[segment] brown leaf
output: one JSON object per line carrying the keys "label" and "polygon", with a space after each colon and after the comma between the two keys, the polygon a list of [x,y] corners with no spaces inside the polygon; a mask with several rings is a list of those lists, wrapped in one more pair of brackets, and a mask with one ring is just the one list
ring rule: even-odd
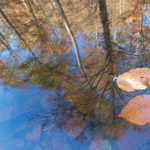
{"label": "brown leaf", "polygon": [[61,121],[63,128],[63,132],[67,134],[71,139],[73,139],[80,135],[84,128],[85,127],[84,122],[83,120],[78,120],[74,118],[69,117],[71,118],[63,117]]}
{"label": "brown leaf", "polygon": [[118,87],[125,91],[129,92],[130,91],[140,90],[144,90],[150,87],[149,84],[150,86],[150,69],[146,68],[136,68],[138,69],[133,69],[128,72],[121,75],[117,77],[116,76],[117,82]]}
{"label": "brown leaf", "polygon": [[125,107],[121,112],[118,117],[121,117],[132,123],[139,125],[143,125],[147,123],[150,123],[150,95],[139,95],[141,96],[137,96],[130,101],[128,103]]}

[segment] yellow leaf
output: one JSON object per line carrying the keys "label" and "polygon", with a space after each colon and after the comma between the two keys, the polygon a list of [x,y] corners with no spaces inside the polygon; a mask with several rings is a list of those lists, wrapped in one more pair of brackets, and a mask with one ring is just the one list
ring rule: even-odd
{"label": "yellow leaf", "polygon": [[25,37],[31,37],[32,35],[28,33],[27,34],[26,32]]}
{"label": "yellow leaf", "polygon": [[142,13],[147,16],[149,15],[144,11],[139,11]]}
{"label": "yellow leaf", "polygon": [[145,12],[142,13],[147,16],[149,15]]}

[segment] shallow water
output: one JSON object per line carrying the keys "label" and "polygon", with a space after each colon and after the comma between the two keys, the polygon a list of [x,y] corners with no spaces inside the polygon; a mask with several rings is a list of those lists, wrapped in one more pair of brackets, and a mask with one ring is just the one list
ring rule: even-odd
{"label": "shallow water", "polygon": [[[15,1],[0,1],[0,102],[0,150],[150,150],[150,140],[149,117],[150,109],[148,101],[150,93],[150,70],[145,68],[150,68],[149,33],[149,5],[148,1],[111,1],[107,0],[106,9],[104,5],[105,1],[101,0],[97,1],[67,1],[59,0],[64,12],[60,12],[60,6],[57,0],[53,1],[49,0]],[[141,98],[139,104],[133,99],[137,96],[142,97],[143,93],[147,98]],[[118,83],[119,75],[126,74],[120,81],[120,86]],[[125,112],[120,118],[118,114]],[[136,68],[141,68],[137,72]],[[141,85],[146,89],[141,89]]]}

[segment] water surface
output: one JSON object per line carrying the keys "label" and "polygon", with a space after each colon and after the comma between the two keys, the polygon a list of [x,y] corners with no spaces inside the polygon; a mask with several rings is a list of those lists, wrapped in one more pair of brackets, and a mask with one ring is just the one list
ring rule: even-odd
{"label": "water surface", "polygon": [[[150,77],[149,72],[139,71],[133,76],[132,81],[133,85],[139,78],[146,89],[136,89],[135,85],[133,90],[124,90],[130,86],[126,83],[124,88],[118,86],[116,79],[111,76],[118,76],[133,69],[142,68],[150,68],[149,33],[149,5],[148,1],[132,1],[100,0],[84,1],[42,0],[31,0],[27,1],[23,0],[16,1],[10,0],[0,2],[0,105],[0,150],[150,150],[149,111],[148,103],[144,103],[147,99],[142,99],[142,105],[135,103],[135,109],[130,108],[124,117],[117,117],[131,100],[137,96],[145,94],[150,95],[149,82]],[[125,77],[128,81],[131,79],[129,74]],[[129,119],[125,117],[130,115],[133,119]],[[136,115],[140,109],[141,115]],[[145,115],[148,117],[145,124]]]}

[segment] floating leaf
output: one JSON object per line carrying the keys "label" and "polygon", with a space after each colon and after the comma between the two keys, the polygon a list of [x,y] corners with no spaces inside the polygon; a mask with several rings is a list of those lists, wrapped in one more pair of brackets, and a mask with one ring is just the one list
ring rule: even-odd
{"label": "floating leaf", "polygon": [[82,120],[78,120],[74,118],[69,117],[71,118],[63,117],[61,121],[62,125],[63,125],[63,129],[64,133],[65,133],[72,139],[73,139],[80,135],[80,134],[83,130],[85,126],[84,123],[84,121]]}
{"label": "floating leaf", "polygon": [[128,72],[121,75],[117,77],[116,76],[117,82],[118,87],[125,91],[129,92],[130,91],[140,90],[144,90],[150,87],[150,69],[146,68],[136,68],[138,69],[133,69]]}
{"label": "floating leaf", "polygon": [[35,127],[32,132],[30,132],[26,133],[26,139],[31,140],[39,140],[41,133],[41,125],[39,125]]}
{"label": "floating leaf", "polygon": [[137,96],[130,101],[129,101],[125,107],[121,112],[118,117],[121,117],[132,123],[139,125],[143,125],[147,123],[150,123],[150,95],[139,95],[141,96]]}

